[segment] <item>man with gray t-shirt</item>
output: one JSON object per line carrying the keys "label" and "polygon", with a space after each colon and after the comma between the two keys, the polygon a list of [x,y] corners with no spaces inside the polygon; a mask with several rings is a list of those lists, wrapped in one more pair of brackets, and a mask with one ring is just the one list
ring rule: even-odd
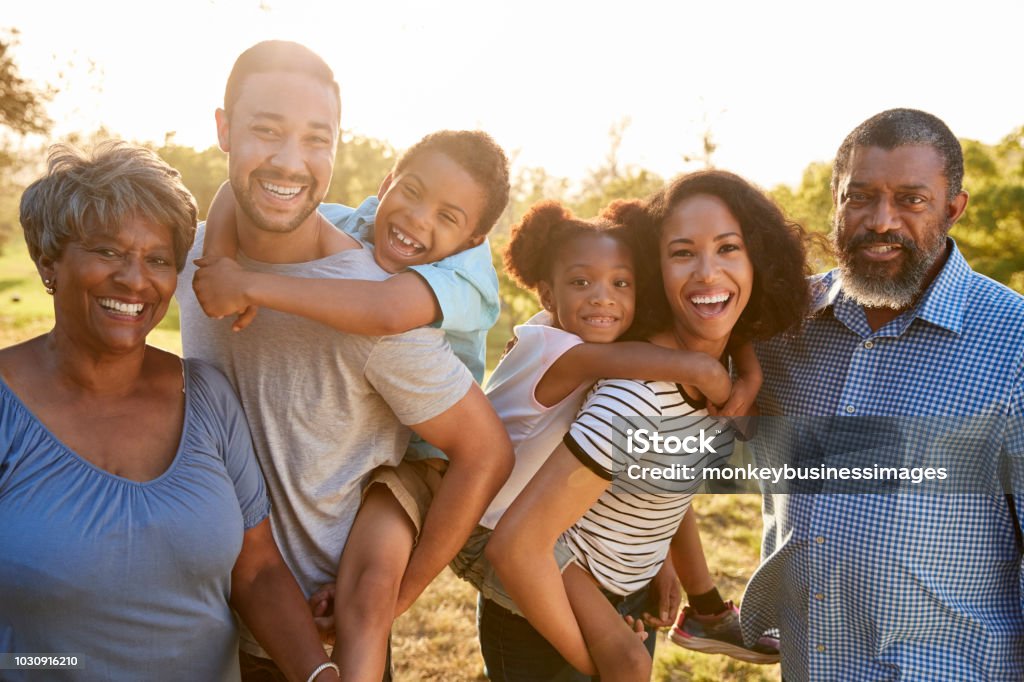
{"label": "man with gray t-shirt", "polygon": [[[424,328],[386,338],[349,335],[300,317],[264,309],[242,333],[231,332],[232,321],[206,318],[190,285],[196,267],[190,264],[180,276],[178,288],[184,355],[208,360],[224,372],[240,396],[272,499],[272,527],[281,552],[306,595],[335,580],[336,567],[360,503],[361,489],[374,467],[400,462],[412,429],[447,454],[450,463],[423,526],[401,587],[416,596],[456,553],[507,474],[512,457],[501,458],[504,429],[465,366],[454,357],[440,329]],[[318,56],[298,44],[270,40],[250,48],[237,60],[227,84],[224,109],[217,111],[219,143],[228,154],[229,179],[235,197],[240,263],[246,269],[300,277],[380,280],[388,277],[365,248],[323,219],[316,210],[330,182],[339,128],[340,100],[332,72]],[[243,679],[247,678],[245,662],[268,658],[247,633],[243,635]],[[201,228],[189,261],[201,256],[204,232]],[[259,670],[272,663],[259,660]]]}

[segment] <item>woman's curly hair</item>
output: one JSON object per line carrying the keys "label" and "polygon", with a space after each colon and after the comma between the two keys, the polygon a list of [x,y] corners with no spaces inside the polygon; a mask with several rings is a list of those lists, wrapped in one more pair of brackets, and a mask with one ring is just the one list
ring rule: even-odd
{"label": "woman's curly hair", "polygon": [[610,236],[618,240],[634,251],[633,234],[614,222],[602,219],[584,220],[577,217],[567,208],[557,201],[547,200],[535,203],[511,229],[509,242],[504,253],[504,262],[506,270],[520,286],[536,291],[540,281],[550,282],[553,275],[552,268],[555,260],[565,245],[578,237],[599,234]]}
{"label": "woman's curly hair", "polygon": [[802,227],[786,219],[780,208],[761,191],[740,176],[721,170],[706,170],[680,176],[644,201],[615,201],[603,211],[602,216],[636,231],[637,261],[645,266],[638,269],[638,295],[636,321],[630,336],[646,336],[670,328],[672,316],[662,282],[660,242],[662,226],[681,201],[697,195],[709,195],[722,200],[740,225],[747,252],[753,268],[753,284],[750,298],[733,331],[732,339],[743,341],[762,340],[798,326],[807,314],[810,298],[807,282],[806,236]]}

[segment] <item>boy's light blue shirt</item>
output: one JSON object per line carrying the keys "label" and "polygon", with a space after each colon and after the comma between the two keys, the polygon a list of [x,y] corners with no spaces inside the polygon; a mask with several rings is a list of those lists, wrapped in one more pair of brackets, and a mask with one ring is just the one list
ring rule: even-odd
{"label": "boy's light blue shirt", "polygon": [[[410,267],[427,282],[440,306],[442,314],[441,320],[432,325],[443,330],[454,353],[468,368],[478,383],[482,382],[486,359],[486,338],[488,330],[496,323],[500,310],[497,275],[493,265],[489,243],[486,239],[482,244],[455,254],[434,263]],[[355,209],[339,204],[320,204],[319,212],[338,228],[372,248],[374,220],[379,201],[376,196],[370,196]],[[444,456],[438,450],[414,438],[406,458],[417,459]]]}

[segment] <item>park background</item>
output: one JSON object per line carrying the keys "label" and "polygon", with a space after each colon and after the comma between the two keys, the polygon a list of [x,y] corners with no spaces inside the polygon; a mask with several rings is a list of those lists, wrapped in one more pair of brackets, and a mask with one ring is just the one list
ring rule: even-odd
{"label": "park background", "polygon": [[[612,199],[643,197],[677,173],[715,166],[742,174],[768,190],[793,220],[822,235],[831,224],[830,163],[839,142],[860,120],[889,107],[908,106],[936,113],[962,138],[970,204],[952,233],[974,269],[1024,293],[1024,62],[1019,47],[1024,5],[995,2],[863,2],[851,5],[803,2],[723,2],[711,4],[639,0],[628,3],[574,2],[417,2],[394,0],[385,4],[270,0],[185,0],[172,4],[101,1],[85,4],[45,2],[7,4],[0,20],[0,347],[47,332],[53,311],[21,239],[17,213],[21,190],[44,169],[47,146],[61,140],[87,147],[113,136],[148,145],[179,170],[203,212],[226,175],[226,157],[216,148],[213,115],[234,57],[254,42],[272,37],[296,40],[319,52],[334,69],[342,90],[342,134],[328,200],[354,205],[375,190],[400,151],[434,129],[477,128],[488,130],[509,153],[513,164],[512,200],[490,238],[501,281],[502,317],[488,339],[491,368],[513,328],[536,310],[535,300],[505,277],[499,259],[510,226],[540,198],[560,199],[587,218]],[[446,571],[394,629],[398,679],[481,680],[471,588]],[[724,595],[737,599],[757,562],[760,542],[760,500],[750,495],[715,495],[697,501],[708,560]],[[748,666],[723,657],[691,654],[660,640],[655,680],[778,680],[777,667]],[[152,343],[180,353],[176,307],[149,339]],[[828,253],[814,251],[814,269],[830,267]]]}

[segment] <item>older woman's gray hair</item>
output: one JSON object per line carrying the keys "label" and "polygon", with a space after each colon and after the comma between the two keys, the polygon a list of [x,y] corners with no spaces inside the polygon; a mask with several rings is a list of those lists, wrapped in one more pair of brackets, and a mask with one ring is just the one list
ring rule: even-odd
{"label": "older woman's gray hair", "polygon": [[180,173],[149,149],[121,141],[108,141],[99,144],[89,156],[69,145],[54,145],[49,151],[47,173],[28,187],[21,198],[20,219],[31,258],[38,263],[41,256],[57,261],[68,242],[83,240],[87,235],[115,231],[129,218],[142,217],[171,229],[177,272],[182,270],[196,233],[197,210],[194,198],[182,182]]}

